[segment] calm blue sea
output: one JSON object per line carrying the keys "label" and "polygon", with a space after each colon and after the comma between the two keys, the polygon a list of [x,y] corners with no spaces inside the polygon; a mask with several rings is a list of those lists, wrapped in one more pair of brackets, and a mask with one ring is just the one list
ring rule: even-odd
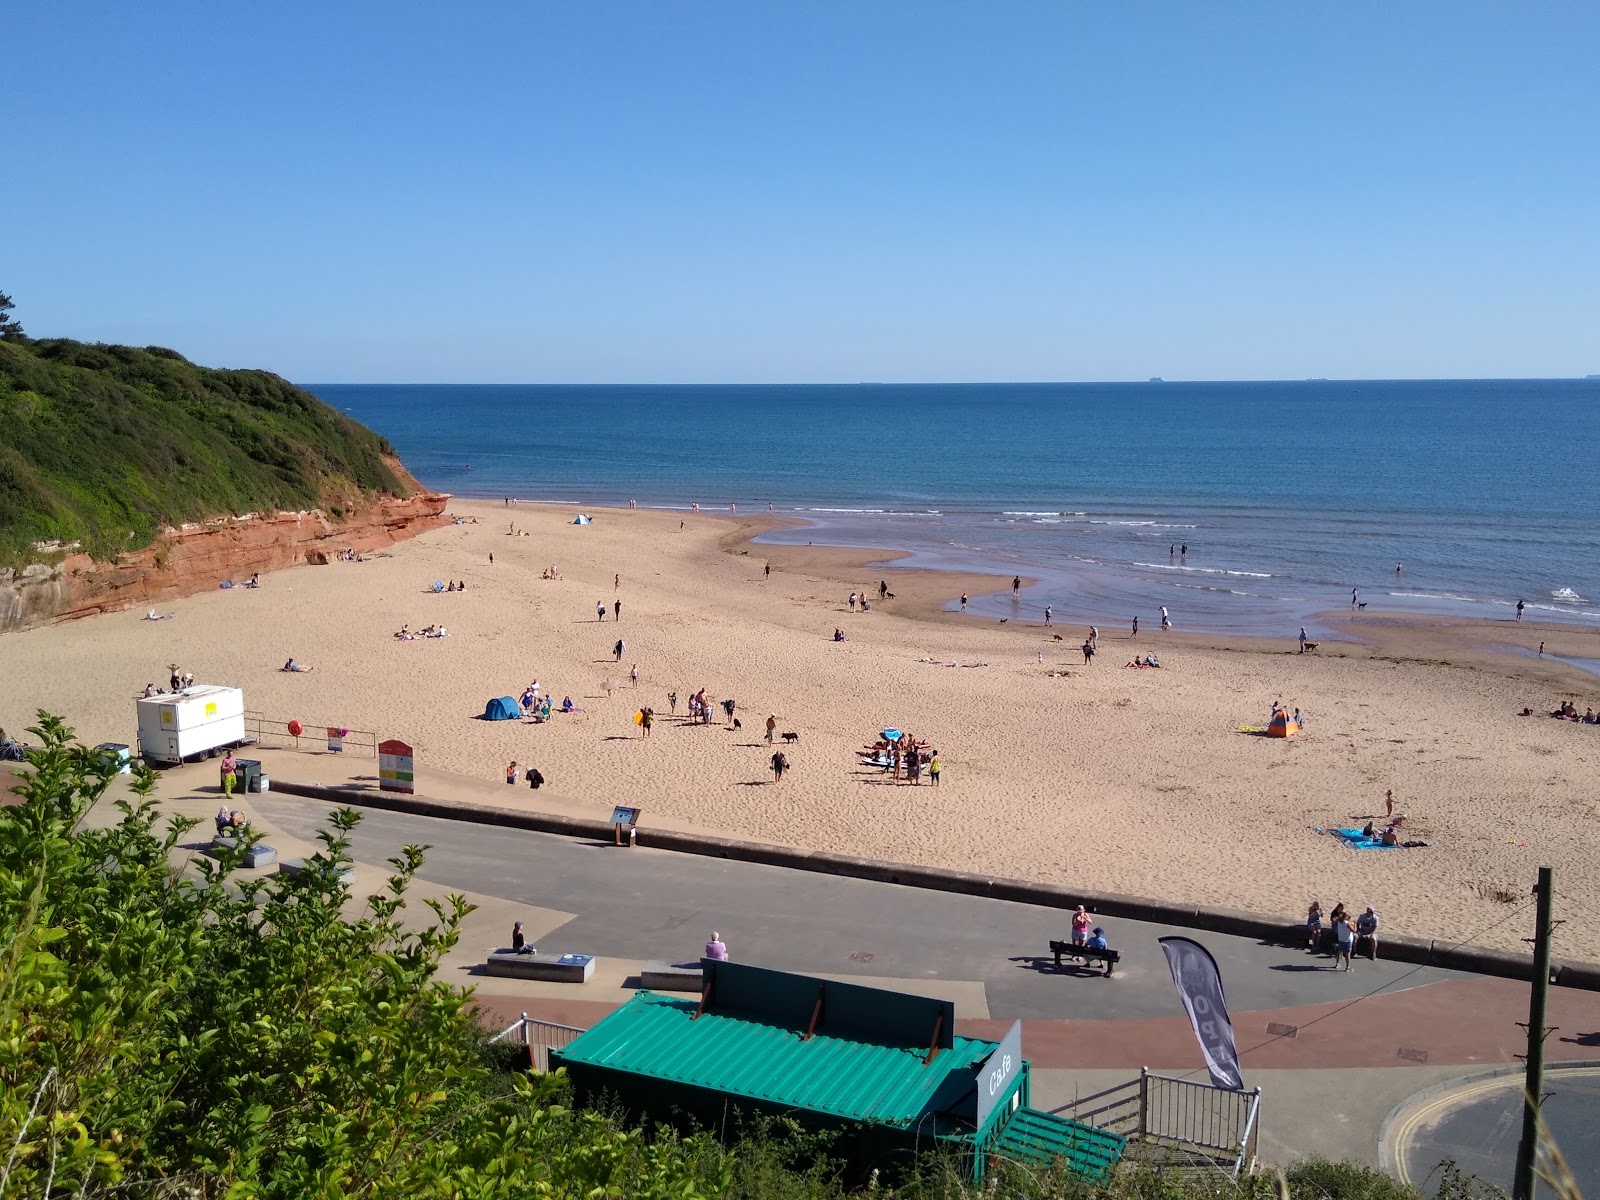
{"label": "calm blue sea", "polygon": [[1600,380],[1501,381],[797,386],[313,386],[315,394],[388,437],[424,484],[465,496],[563,501],[587,507],[622,504],[777,513],[809,522],[768,540],[909,549],[915,565],[982,569],[1039,578],[1015,607],[1009,595],[985,600],[979,611],[1036,616],[1045,606],[1120,623],[1137,614],[1154,626],[1164,604],[1179,628],[1290,634],[1315,611],[1349,607],[1352,587],[1371,607],[1505,618],[1522,597],[1532,619],[1600,622]]}

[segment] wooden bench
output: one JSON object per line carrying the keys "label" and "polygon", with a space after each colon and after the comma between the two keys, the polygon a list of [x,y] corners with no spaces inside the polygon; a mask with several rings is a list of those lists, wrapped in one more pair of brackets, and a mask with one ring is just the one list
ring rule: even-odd
{"label": "wooden bench", "polygon": [[591,954],[559,954],[540,952],[528,952],[502,948],[491,953],[486,964],[487,974],[561,983],[585,983],[593,976],[597,959]]}
{"label": "wooden bench", "polygon": [[1062,957],[1065,955],[1089,961],[1097,960],[1105,963],[1107,977],[1112,974],[1115,964],[1120,961],[1120,952],[1109,948],[1103,949],[1074,944],[1066,941],[1051,940],[1049,944],[1055,959],[1055,967],[1062,967]]}
{"label": "wooden bench", "polygon": [[640,988],[655,991],[701,992],[703,984],[703,972],[699,961],[679,963],[673,963],[662,960],[652,960],[644,964],[639,974]]}
{"label": "wooden bench", "polygon": [[[242,862],[245,867],[252,869],[278,863],[278,853],[276,849],[263,843],[256,843],[253,847],[243,852]],[[239,839],[232,836],[219,835],[214,837],[203,852],[214,858],[220,858],[224,850],[234,849],[239,846]]]}

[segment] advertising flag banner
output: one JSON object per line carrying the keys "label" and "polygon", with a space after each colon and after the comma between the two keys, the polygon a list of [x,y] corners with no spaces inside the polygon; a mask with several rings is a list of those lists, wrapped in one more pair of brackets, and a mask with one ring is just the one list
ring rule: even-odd
{"label": "advertising flag banner", "polygon": [[1168,936],[1158,939],[1168,960],[1176,990],[1188,1014],[1214,1086],[1230,1090],[1244,1090],[1233,1031],[1216,962],[1205,948],[1189,938]]}

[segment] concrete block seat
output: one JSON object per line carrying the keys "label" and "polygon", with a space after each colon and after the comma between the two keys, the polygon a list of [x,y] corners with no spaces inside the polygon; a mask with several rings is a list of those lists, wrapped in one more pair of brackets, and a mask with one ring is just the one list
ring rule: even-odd
{"label": "concrete block seat", "polygon": [[663,960],[652,960],[644,963],[639,976],[641,988],[654,991],[668,991],[701,992],[703,984],[703,973],[700,961],[674,963]]}
{"label": "concrete block seat", "polygon": [[[277,849],[262,843],[257,843],[243,854],[243,865],[248,868],[259,868],[279,862]],[[203,853],[215,858],[220,858],[223,850],[236,848],[239,844],[239,839],[233,836],[219,835],[214,837]]]}
{"label": "concrete block seat", "polygon": [[522,978],[549,982],[585,984],[593,976],[597,959],[591,954],[559,954],[540,952],[531,953],[502,948],[491,953],[486,964],[487,973],[491,975]]}
{"label": "concrete block seat", "polygon": [[[279,873],[295,879],[307,873],[310,864],[326,862],[320,856],[314,855],[309,859],[300,857],[281,860]],[[338,871],[341,881],[347,884],[352,883],[354,874],[353,869],[349,864],[343,864]]]}

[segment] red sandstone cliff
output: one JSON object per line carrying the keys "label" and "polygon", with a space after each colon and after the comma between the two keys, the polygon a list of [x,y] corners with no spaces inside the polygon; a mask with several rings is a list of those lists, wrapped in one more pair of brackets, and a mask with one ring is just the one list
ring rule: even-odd
{"label": "red sandstone cliff", "polygon": [[347,548],[366,553],[447,523],[443,512],[450,496],[425,492],[420,488],[409,498],[362,498],[340,504],[341,518],[322,510],[222,518],[165,532],[151,547],[111,563],[96,562],[84,554],[71,555],[55,565],[35,564],[17,571],[0,569],[0,632],[158,602],[214,588],[224,579],[242,580],[251,574],[303,563],[325,563]]}

